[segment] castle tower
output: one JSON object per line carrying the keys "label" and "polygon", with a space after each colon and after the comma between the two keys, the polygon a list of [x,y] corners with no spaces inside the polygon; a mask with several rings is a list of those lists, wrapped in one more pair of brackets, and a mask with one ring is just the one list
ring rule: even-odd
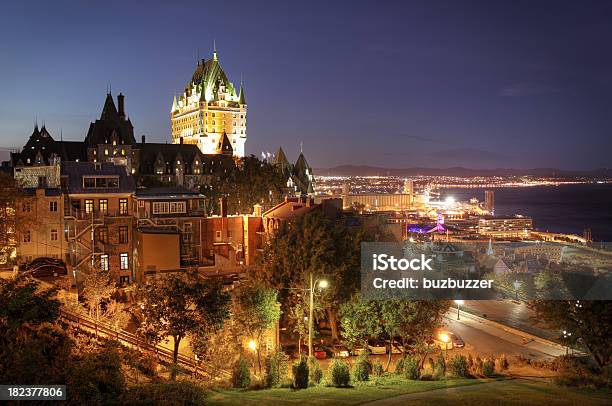
{"label": "castle tower", "polygon": [[212,58],[208,60],[203,59],[198,62],[191,80],[179,97],[174,96],[171,111],[172,143],[196,144],[204,154],[219,154],[218,146],[223,143],[223,135],[226,135],[235,156],[241,157],[245,156],[245,144],[247,136],[246,125],[247,106],[245,92],[241,82],[238,91],[229,80],[219,62],[217,53],[215,48]]}

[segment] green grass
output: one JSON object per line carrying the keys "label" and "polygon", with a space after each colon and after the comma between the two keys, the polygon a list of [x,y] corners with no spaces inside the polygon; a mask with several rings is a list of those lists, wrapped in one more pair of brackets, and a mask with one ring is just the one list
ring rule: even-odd
{"label": "green grass", "polygon": [[207,405],[236,405],[245,406],[254,405],[261,406],[270,404],[279,405],[355,405],[370,401],[404,394],[428,391],[436,389],[447,388],[476,384],[493,380],[473,379],[448,379],[437,381],[412,381],[393,376],[388,376],[365,382],[354,383],[354,387],[344,388],[327,387],[322,385],[302,390],[294,390],[286,388],[280,388],[260,390],[234,390],[212,391],[207,398]]}
{"label": "green grass", "polygon": [[[482,385],[477,388],[467,388],[463,390],[431,392],[409,398],[410,405],[456,405],[483,406],[494,405],[507,406],[530,405],[544,405],[548,406],[567,405],[589,406],[594,405],[609,405],[612,394],[609,390],[585,388],[567,388],[557,386],[551,383],[537,382],[527,382],[523,380],[509,380],[498,382],[493,385]],[[405,403],[409,399],[404,399]]]}
{"label": "green grass", "polygon": [[[259,390],[230,390],[210,391],[207,400],[207,405],[235,405],[246,406],[253,405],[262,406],[271,404],[278,405],[355,405],[386,398],[385,405],[403,405],[409,402],[412,405],[429,405],[433,404],[470,406],[501,405],[544,405],[548,406],[565,405],[608,405],[611,393],[606,390],[563,388],[550,383],[515,380],[475,379],[447,379],[439,381],[409,381],[392,375],[365,383],[357,383],[352,388],[337,388],[321,386],[300,390],[282,388]],[[392,398],[407,393],[407,397]],[[455,388],[449,391],[440,389],[445,388]]]}

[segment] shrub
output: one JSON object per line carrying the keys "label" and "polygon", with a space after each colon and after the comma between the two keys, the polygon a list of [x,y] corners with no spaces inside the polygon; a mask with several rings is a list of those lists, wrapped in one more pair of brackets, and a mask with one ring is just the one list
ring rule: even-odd
{"label": "shrub", "polygon": [[156,374],[158,363],[157,358],[155,354],[151,352],[144,352],[138,357],[135,367],[141,372],[148,376],[153,376]]}
{"label": "shrub", "polygon": [[232,377],[231,381],[234,388],[244,388],[248,387],[251,381],[250,374],[250,370],[247,362],[244,358],[240,357],[236,362],[233,367],[232,372]]}
{"label": "shrub", "polygon": [[298,362],[294,363],[292,368],[293,376],[293,387],[297,389],[304,389],[308,387],[309,375],[309,369],[307,359],[304,355]]}
{"label": "shrub", "polygon": [[372,374],[377,377],[379,377],[383,375],[384,373],[384,369],[383,365],[380,361],[376,360],[372,365]]}
{"label": "shrub", "polygon": [[490,377],[494,375],[495,371],[495,364],[493,360],[491,359],[486,359],[482,364],[482,374],[487,377]]}
{"label": "shrub", "polygon": [[404,362],[404,376],[409,379],[414,380],[419,379],[420,373],[420,368],[419,361],[417,357],[412,356],[406,358]]}
{"label": "shrub", "polygon": [[475,360],[473,369],[472,373],[475,375],[482,375],[483,365],[483,361],[478,355]]}
{"label": "shrub", "polygon": [[372,370],[372,365],[368,358],[367,354],[361,354],[357,359],[353,369],[353,377],[355,381],[367,381]]}
{"label": "shrub", "polygon": [[334,359],[330,368],[329,374],[332,386],[341,387],[348,386],[350,382],[350,374],[348,365],[338,359]]}
{"label": "shrub", "polygon": [[448,364],[451,374],[455,377],[468,377],[469,373],[468,362],[465,356],[457,354],[450,359]]}
{"label": "shrub", "polygon": [[501,371],[506,371],[509,367],[509,362],[505,354],[504,354],[497,359],[498,369]]}
{"label": "shrub", "polygon": [[475,363],[474,359],[471,353],[469,353],[467,359],[467,360],[469,371],[473,371],[474,367],[474,363]]}
{"label": "shrub", "polygon": [[598,368],[590,368],[584,359],[579,358],[567,355],[558,357],[554,362],[554,367],[557,371],[554,381],[557,385],[570,387],[593,386],[598,387],[606,385],[606,374],[602,374]]}
{"label": "shrub", "polygon": [[434,373],[435,371],[435,363],[432,357],[429,357],[428,360],[429,367],[431,371],[431,373]]}
{"label": "shrub", "polygon": [[130,388],[122,395],[120,404],[139,405],[145,405],[160,404],[173,406],[186,405],[195,405],[204,404],[206,395],[205,390],[194,383],[186,381],[177,381],[179,382],[156,383],[141,385]]}
{"label": "shrub", "polygon": [[268,387],[272,387],[279,386],[285,379],[287,375],[287,365],[285,356],[282,352],[278,352],[268,356],[265,361],[265,385]]}
{"label": "shrub", "polygon": [[308,358],[309,376],[309,385],[314,386],[320,384],[323,378],[323,372],[317,360],[313,355]]}
{"label": "shrub", "polygon": [[402,357],[397,360],[395,366],[395,373],[399,375],[403,375],[406,357]]}
{"label": "shrub", "polygon": [[440,353],[437,358],[435,363],[435,367],[434,370],[435,374],[442,376],[445,375],[446,371],[446,361],[443,354],[441,353]]}

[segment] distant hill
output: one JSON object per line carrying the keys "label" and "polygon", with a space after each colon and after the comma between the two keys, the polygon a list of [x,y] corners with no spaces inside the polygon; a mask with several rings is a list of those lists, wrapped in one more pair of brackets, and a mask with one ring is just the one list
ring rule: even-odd
{"label": "distant hill", "polygon": [[432,176],[440,176],[444,175],[449,176],[467,177],[484,176],[525,176],[556,177],[560,178],[571,177],[604,178],[612,178],[612,169],[605,168],[583,171],[561,170],[553,168],[515,169],[507,168],[485,169],[472,169],[460,167],[440,168],[422,168],[418,167],[408,168],[387,168],[368,166],[342,165],[331,168],[322,168],[314,169],[315,175],[324,176],[411,176],[419,175]]}

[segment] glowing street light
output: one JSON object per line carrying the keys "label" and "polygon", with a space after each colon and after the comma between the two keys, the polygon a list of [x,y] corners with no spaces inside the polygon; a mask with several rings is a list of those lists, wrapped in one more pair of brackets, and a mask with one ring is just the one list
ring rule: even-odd
{"label": "glowing street light", "polygon": [[249,339],[248,345],[249,349],[254,352],[256,351],[257,347],[255,340],[251,339],[250,341]]}
{"label": "glowing street light", "polygon": [[448,347],[448,343],[450,342],[450,338],[448,334],[444,333],[440,333],[442,334],[439,334],[439,339],[443,342],[445,343],[445,355],[447,355]]}
{"label": "glowing street light", "polygon": [[460,320],[460,306],[464,304],[464,300],[459,299],[454,301],[457,305],[457,320]]}
{"label": "glowing street light", "polygon": [[308,340],[309,356],[313,356],[313,344],[314,304],[314,290],[317,285],[320,289],[324,289],[328,287],[328,281],[324,279],[319,280],[315,280],[312,271],[310,274],[310,280],[309,293],[310,291],[308,326]]}

